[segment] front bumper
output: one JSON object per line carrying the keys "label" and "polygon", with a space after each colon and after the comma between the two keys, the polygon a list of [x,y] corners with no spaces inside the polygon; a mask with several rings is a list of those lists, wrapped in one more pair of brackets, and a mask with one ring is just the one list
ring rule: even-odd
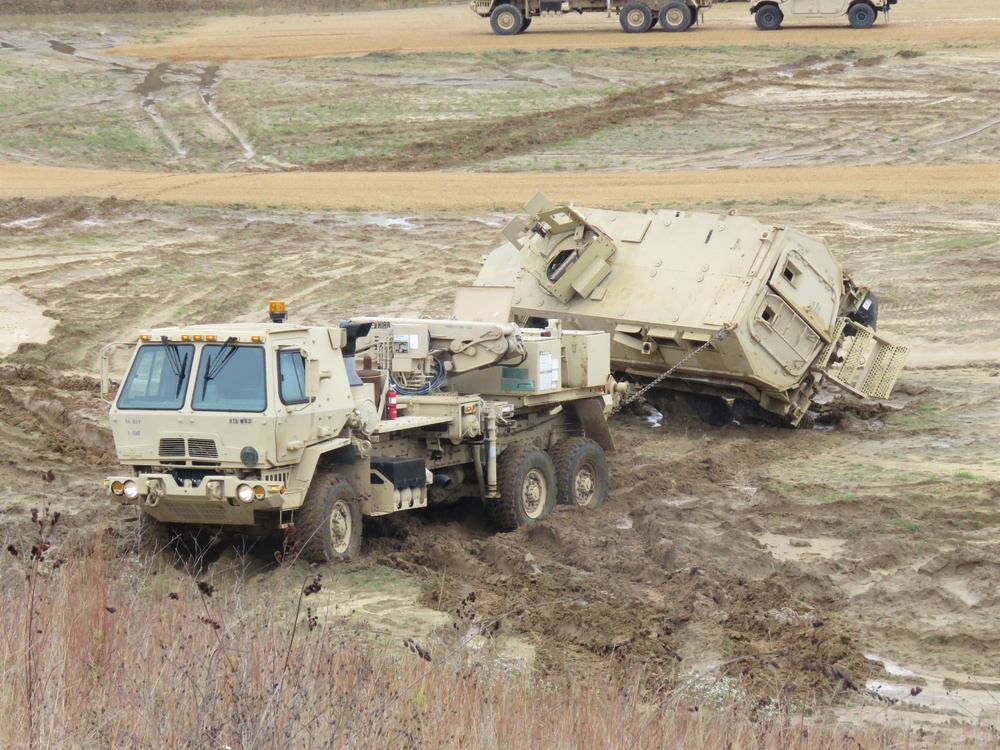
{"label": "front bumper", "polygon": [[[171,474],[142,474],[137,476],[111,476],[105,482],[114,503],[137,505],[155,519],[170,523],[199,523],[233,525],[253,525],[255,511],[272,511],[281,509],[288,499],[284,485],[223,475],[206,477],[196,484],[191,479],[179,484]],[[241,487],[246,498],[246,488],[249,488],[249,501],[240,497]]]}

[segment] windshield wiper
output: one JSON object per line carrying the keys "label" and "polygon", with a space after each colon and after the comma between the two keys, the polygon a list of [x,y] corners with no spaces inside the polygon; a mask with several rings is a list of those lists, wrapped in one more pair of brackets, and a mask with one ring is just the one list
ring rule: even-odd
{"label": "windshield wiper", "polygon": [[161,336],[161,341],[167,353],[167,359],[175,376],[177,377],[177,383],[175,393],[175,399],[180,393],[182,385],[187,373],[187,354],[186,352],[181,360],[177,344],[169,342],[167,336]]}
{"label": "windshield wiper", "polygon": [[225,342],[222,348],[219,352],[214,363],[210,354],[207,358],[204,374],[202,378],[203,382],[202,389],[202,399],[205,398],[208,383],[218,376],[236,352],[237,348],[234,343],[238,340],[235,336],[231,336]]}

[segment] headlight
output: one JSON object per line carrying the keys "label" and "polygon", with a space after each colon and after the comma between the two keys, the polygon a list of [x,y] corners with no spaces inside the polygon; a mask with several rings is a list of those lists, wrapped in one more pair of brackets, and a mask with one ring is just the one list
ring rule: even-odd
{"label": "headlight", "polygon": [[112,482],[110,488],[112,493],[119,496],[123,494],[123,486],[122,481],[116,480]]}
{"label": "headlight", "polygon": [[240,484],[236,490],[236,495],[239,500],[244,503],[248,503],[252,501],[254,497],[254,490],[249,484]]}
{"label": "headlight", "polygon": [[258,485],[253,488],[253,492],[255,499],[259,500],[263,500],[265,496],[265,490],[263,486]]}
{"label": "headlight", "polygon": [[137,498],[139,493],[137,484],[132,479],[125,481],[123,485],[123,493],[126,498],[133,500]]}

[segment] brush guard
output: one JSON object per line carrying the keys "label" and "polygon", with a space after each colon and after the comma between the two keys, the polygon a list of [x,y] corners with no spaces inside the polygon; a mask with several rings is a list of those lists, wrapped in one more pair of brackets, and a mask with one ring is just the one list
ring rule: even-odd
{"label": "brush guard", "polygon": [[859,398],[888,398],[902,369],[909,351],[908,347],[892,344],[869,328],[844,317],[840,317],[832,341],[822,352],[815,368],[831,381],[847,392]]}

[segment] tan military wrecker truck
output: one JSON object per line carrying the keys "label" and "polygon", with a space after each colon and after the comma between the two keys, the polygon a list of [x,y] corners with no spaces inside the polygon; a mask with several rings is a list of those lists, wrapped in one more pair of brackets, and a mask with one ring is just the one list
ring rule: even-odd
{"label": "tan military wrecker truck", "polygon": [[471,9],[482,17],[489,18],[493,31],[499,35],[514,35],[527,31],[533,19],[546,16],[559,16],[574,12],[581,14],[588,12],[616,13],[623,29],[629,33],[641,33],[652,30],[658,23],[666,31],[686,31],[698,22],[700,12],[712,6],[716,0],[619,0],[470,0]]}
{"label": "tan military wrecker truck", "polygon": [[[609,335],[601,332],[562,332],[557,321],[536,330],[488,320],[506,318],[509,294],[469,289],[458,296],[478,320],[357,318],[333,327],[286,323],[283,304],[273,303],[270,323],[177,326],[142,332],[109,413],[119,460],[133,472],[105,480],[114,502],[137,505],[144,526],[206,527],[250,534],[294,525],[301,555],[312,561],[347,559],[359,554],[363,516],[380,516],[473,496],[481,497],[487,514],[497,530],[508,531],[546,517],[557,502],[592,507],[605,501],[609,477],[604,451],[613,447],[606,420],[616,385],[609,378]],[[110,345],[101,360],[105,394],[111,396]]]}

